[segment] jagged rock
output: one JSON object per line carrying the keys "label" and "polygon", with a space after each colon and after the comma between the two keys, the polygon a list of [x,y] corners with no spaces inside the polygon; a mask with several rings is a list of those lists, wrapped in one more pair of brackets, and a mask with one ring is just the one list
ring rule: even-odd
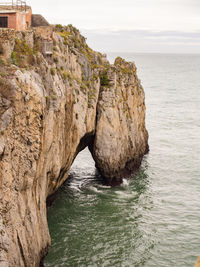
{"label": "jagged rock", "polygon": [[97,110],[97,121],[95,139],[91,149],[96,165],[104,177],[107,178],[108,183],[114,183],[121,182],[121,178],[130,174],[135,169],[139,167],[143,156],[148,150],[148,134],[145,127],[145,111],[144,92],[136,73],[136,66],[132,63],[128,63],[118,57],[115,62],[114,67],[110,68],[108,75],[109,84],[101,89]]}
{"label": "jagged rock", "polygon": [[0,70],[3,74],[0,78],[0,200],[0,230],[4,235],[0,236],[0,266],[39,266],[40,261],[48,251],[50,240],[46,215],[46,199],[58,189],[67,178],[71,166],[77,154],[85,147],[89,146],[97,166],[108,183],[118,183],[123,175],[128,173],[139,166],[142,158],[148,147],[147,141],[148,135],[145,126],[145,116],[144,93],[136,74],[136,69],[133,63],[128,63],[118,58],[114,65],[110,65],[105,57],[89,48],[85,42],[85,38],[81,36],[78,30],[71,26],[64,27],[57,25],[53,33],[53,56],[43,56],[39,42],[43,41],[36,31],[21,33],[7,30],[0,38],[0,44],[7,38],[9,44],[9,52],[4,51],[1,59]]}
{"label": "jagged rock", "polygon": [[[0,136],[0,157],[1,157],[4,151],[5,147],[4,137],[2,136]],[[3,132],[2,131],[2,133],[3,133]]]}

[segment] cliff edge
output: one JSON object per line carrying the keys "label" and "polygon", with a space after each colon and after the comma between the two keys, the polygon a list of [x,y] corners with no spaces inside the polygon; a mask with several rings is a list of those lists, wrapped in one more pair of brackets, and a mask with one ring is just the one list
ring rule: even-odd
{"label": "cliff edge", "polygon": [[0,31],[0,263],[1,267],[12,266],[38,266],[42,258],[46,255],[50,242],[46,213],[46,199],[58,189],[67,178],[71,166],[77,154],[88,145],[98,169],[108,184],[118,184],[124,176],[128,175],[140,165],[143,156],[148,150],[148,134],[145,127],[145,113],[144,92],[136,73],[135,64],[126,62],[118,57],[113,65],[109,64],[105,56],[100,53],[94,51],[87,46],[85,39],[76,28],[71,25],[65,27],[58,25],[53,28],[49,27],[23,32],[6,29]]}

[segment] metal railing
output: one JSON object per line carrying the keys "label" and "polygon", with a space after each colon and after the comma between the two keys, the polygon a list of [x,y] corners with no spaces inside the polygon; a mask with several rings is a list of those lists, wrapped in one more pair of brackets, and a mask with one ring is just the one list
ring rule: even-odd
{"label": "metal railing", "polygon": [[10,2],[1,2],[0,0],[0,9],[4,9],[6,8],[20,10],[24,10],[26,11],[28,7],[26,3],[26,1],[18,0],[13,0]]}
{"label": "metal railing", "polygon": [[42,41],[42,52],[47,55],[52,55],[53,53],[53,41]]}

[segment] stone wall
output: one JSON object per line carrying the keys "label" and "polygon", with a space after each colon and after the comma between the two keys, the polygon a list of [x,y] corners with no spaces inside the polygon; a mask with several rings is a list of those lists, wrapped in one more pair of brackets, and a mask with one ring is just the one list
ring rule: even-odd
{"label": "stone wall", "polygon": [[43,26],[47,27],[50,26],[46,19],[41,15],[39,14],[32,14],[32,19],[31,17],[32,22],[30,23],[32,23],[32,27],[38,27]]}

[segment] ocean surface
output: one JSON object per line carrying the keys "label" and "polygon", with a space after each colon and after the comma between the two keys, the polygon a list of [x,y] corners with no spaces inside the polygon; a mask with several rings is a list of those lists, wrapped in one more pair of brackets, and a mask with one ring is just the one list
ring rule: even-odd
{"label": "ocean surface", "polygon": [[146,124],[149,134],[149,140],[150,152],[144,158],[141,168],[120,186],[113,188],[103,186],[95,168],[93,160],[87,148],[79,154],[74,163],[68,180],[58,192],[56,200],[48,211],[48,220],[52,242],[52,246],[45,260],[45,267],[58,267],[62,266],[77,267],[143,267],[193,267],[197,257],[200,253],[200,55],[173,55],[151,54],[111,53],[107,55],[111,62],[119,55],[128,60],[136,63],[138,75],[145,90],[147,111]]}

